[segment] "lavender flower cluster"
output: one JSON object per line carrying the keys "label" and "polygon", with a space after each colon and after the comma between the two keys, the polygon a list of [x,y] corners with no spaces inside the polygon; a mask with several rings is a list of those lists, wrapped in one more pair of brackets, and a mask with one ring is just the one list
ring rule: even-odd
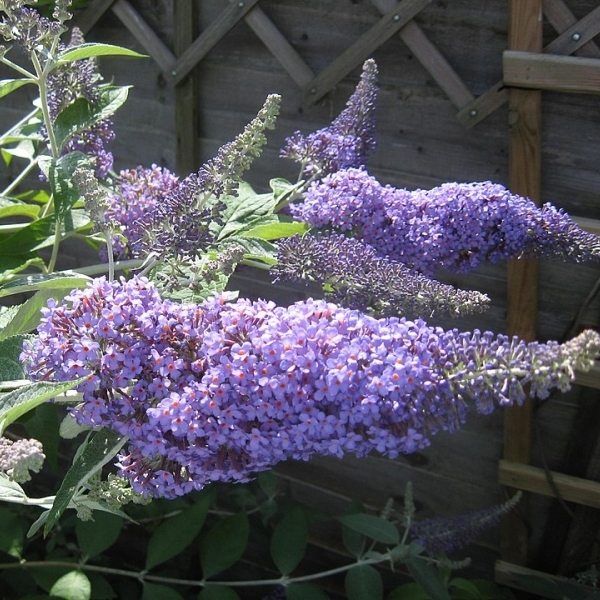
{"label": "lavender flower cluster", "polygon": [[305,176],[322,176],[343,169],[365,165],[369,155],[374,151],[376,146],[375,133],[375,115],[378,91],[377,80],[378,70],[374,60],[370,59],[364,63],[359,83],[348,101],[346,107],[330,125],[306,136],[302,135],[300,131],[296,131],[286,140],[286,144],[281,153],[282,157],[294,159],[302,165],[302,171]]}
{"label": "lavender flower cluster", "polygon": [[311,185],[302,203],[289,205],[292,215],[318,228],[331,227],[355,235],[374,248],[378,254],[400,262],[428,276],[439,268],[458,273],[465,273],[479,267],[485,260],[494,263],[520,257],[561,259],[571,261],[598,260],[600,256],[600,238],[584,231],[565,213],[550,204],[538,208],[532,201],[511,193],[501,185],[489,182],[473,183],[447,183],[433,189],[410,191],[382,185],[363,168],[351,168],[338,171]]}
{"label": "lavender flower cluster", "polygon": [[[141,222],[146,214],[155,210],[158,205],[171,193],[176,189],[179,180],[177,176],[167,169],[153,164],[151,168],[137,167],[132,169],[120,171],[114,183],[114,191],[108,199],[109,205],[104,215],[105,219],[118,227],[118,234],[113,239],[113,254],[116,259],[138,258],[142,254],[144,231]],[[102,248],[104,255],[106,255],[106,248]]]}
{"label": "lavender flower cluster", "polygon": [[347,452],[362,456],[374,450],[391,458],[429,445],[429,437],[440,430],[454,431],[465,419],[468,398],[483,412],[492,411],[494,403],[522,402],[528,392],[544,398],[552,388],[568,389],[575,368],[588,369],[600,349],[600,335],[588,331],[566,345],[529,343],[487,333],[463,333],[430,327],[422,320],[377,319],[322,301],[309,300],[284,308],[267,302],[239,300],[229,304],[217,299],[198,305],[184,305],[161,299],[154,286],[142,277],[124,281],[94,280],[87,289],[72,292],[61,305],[50,300],[35,340],[23,350],[22,359],[32,379],[70,380],[88,375],[80,388],[84,401],[72,411],[79,423],[95,427],[106,426],[129,438],[128,452],[119,456],[120,474],[130,479],[134,490],[147,496],[173,497],[200,488],[212,481],[246,481],[255,473],[288,458],[305,460],[315,453],[340,457]]}
{"label": "lavender flower cluster", "polygon": [[484,310],[489,305],[489,297],[476,291],[460,290],[430,279],[398,262],[378,256],[374,248],[358,239],[334,233],[323,235],[292,236],[279,241],[277,263],[271,270],[275,282],[282,280],[297,282],[317,282],[323,286],[325,297],[329,300],[347,307],[381,316],[432,314],[442,312],[457,316]]}

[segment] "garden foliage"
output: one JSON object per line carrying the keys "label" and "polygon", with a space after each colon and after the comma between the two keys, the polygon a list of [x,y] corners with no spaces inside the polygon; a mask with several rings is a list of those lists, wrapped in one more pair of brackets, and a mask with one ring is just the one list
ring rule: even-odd
{"label": "garden foliage", "polygon": [[[110,143],[114,136],[112,115],[126,101],[130,89],[102,81],[96,61],[107,54],[140,61],[140,55],[123,47],[85,42],[77,29],[68,32],[69,2],[57,0],[52,17],[42,16],[24,0],[0,0],[1,62],[14,71],[14,78],[0,81],[0,98],[28,85],[39,92],[29,112],[0,138],[3,163],[23,168],[0,195],[0,379],[0,498],[16,508],[0,507],[0,550],[15,561],[2,563],[3,583],[27,597],[98,598],[114,597],[236,599],[239,588],[291,599],[329,597],[314,581],[345,572],[346,594],[352,600],[384,598],[384,584],[377,564],[402,565],[417,582],[392,591],[387,598],[492,599],[501,594],[494,586],[452,577],[446,554],[471,542],[482,527],[499,518],[514,502],[464,518],[416,522],[408,488],[406,507],[373,516],[357,506],[337,519],[351,561],[329,572],[305,574],[301,568],[315,514],[281,500],[271,468],[281,460],[376,453],[392,458],[427,447],[438,431],[456,431],[472,408],[482,412],[568,389],[576,371],[590,368],[600,349],[600,335],[590,330],[563,344],[530,342],[486,332],[435,328],[422,319],[440,311],[456,316],[484,310],[491,299],[477,292],[456,289],[432,278],[438,268],[463,274],[483,264],[528,256],[583,262],[600,258],[599,239],[581,230],[564,212],[548,204],[541,208],[494,183],[449,183],[430,190],[408,191],[380,184],[366,167],[376,143],[377,66],[366,60],[357,88],[340,115],[327,127],[312,133],[293,132],[281,154],[299,163],[299,181],[273,178],[259,194],[243,179],[275,125],[281,98],[270,95],[252,122],[195,173],[177,175],[155,164],[114,171]],[[270,271],[274,285],[283,280],[320,286],[323,296],[287,306],[241,298],[229,280],[240,264]],[[74,272],[59,270],[62,243],[73,237],[98,249],[98,263]],[[135,527],[145,536],[145,547],[126,569],[109,564],[105,552]],[[262,543],[271,561],[272,576],[241,581],[247,550]],[[22,486],[40,471],[44,458],[61,478],[51,495],[39,497]],[[17,567],[33,577],[19,585]],[[215,518],[219,499],[230,512]],[[66,473],[61,451],[71,452]]]}

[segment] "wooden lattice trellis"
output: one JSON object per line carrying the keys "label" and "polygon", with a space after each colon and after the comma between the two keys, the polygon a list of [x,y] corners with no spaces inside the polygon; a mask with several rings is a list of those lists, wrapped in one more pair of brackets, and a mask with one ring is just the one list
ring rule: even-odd
{"label": "wooden lattice trellis", "polygon": [[[542,90],[585,93],[600,93],[600,50],[592,39],[600,33],[600,6],[578,21],[563,0],[509,0],[509,49],[503,54],[503,79],[476,98],[414,19],[433,0],[371,0],[381,17],[321,73],[315,74],[261,7],[260,0],[233,0],[226,3],[218,17],[200,33],[194,30],[194,0],[175,0],[174,5],[175,40],[173,49],[168,48],[127,0],[95,0],[77,18],[76,24],[86,33],[108,9],[115,14],[157,64],[176,93],[177,168],[180,173],[191,172],[197,168],[198,138],[196,126],[197,104],[195,93],[194,68],[242,18],[278,61],[298,87],[306,105],[315,103],[394,35],[398,35],[455,106],[457,119],[466,129],[474,126],[508,101],[510,135],[509,185],[512,191],[539,201],[541,193],[541,127]],[[600,484],[552,473],[553,485],[546,484],[548,474],[529,466],[532,412],[530,406],[507,411],[505,430],[505,457],[499,468],[500,483],[509,487],[554,496],[558,490],[565,499],[600,506]],[[509,265],[508,278],[509,293],[508,318],[509,331],[526,339],[535,339],[537,316],[537,266],[535,261],[515,261]],[[509,562],[498,563],[497,576],[502,583],[513,584],[511,573],[516,573],[515,564],[525,564],[527,552],[527,532],[517,517],[506,524],[502,558]],[[559,34],[546,48],[542,43],[542,15]],[[600,389],[600,374],[596,372],[578,379],[584,385]],[[597,222],[579,220],[584,227],[597,233],[600,229]]]}

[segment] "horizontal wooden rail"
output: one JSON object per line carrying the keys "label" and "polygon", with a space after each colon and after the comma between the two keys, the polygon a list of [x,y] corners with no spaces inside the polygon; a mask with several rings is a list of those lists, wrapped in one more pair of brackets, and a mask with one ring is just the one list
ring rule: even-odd
{"label": "horizontal wooden rail", "polygon": [[535,53],[515,51],[504,51],[503,56],[503,80],[505,85],[514,87],[574,93],[600,93],[600,59]]}
{"label": "horizontal wooden rail", "polygon": [[[559,493],[561,498],[566,501],[574,502],[578,504],[595,508],[600,508],[600,483],[555,472],[547,472],[540,468],[511,461],[502,458],[499,463],[499,483],[509,487],[552,497],[556,497],[555,489]],[[548,479],[550,475],[552,486]]]}
{"label": "horizontal wooden rail", "polygon": [[495,564],[494,575],[495,582],[501,585],[524,591],[531,591],[522,579],[530,577],[541,578],[551,582],[558,582],[563,580],[561,577],[552,575],[546,573],[510,563],[505,561],[498,560]]}

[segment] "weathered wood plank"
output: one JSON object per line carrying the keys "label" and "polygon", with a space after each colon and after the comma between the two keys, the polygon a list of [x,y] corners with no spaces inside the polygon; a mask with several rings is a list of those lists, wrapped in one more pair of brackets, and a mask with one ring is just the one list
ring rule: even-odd
{"label": "weathered wood plank", "polygon": [[[557,491],[563,500],[573,502],[585,506],[600,508],[600,483],[586,479],[553,472],[548,473],[543,469],[503,459],[499,463],[499,483],[517,489],[552,497],[556,497]],[[550,476],[552,484],[548,481]]]}
{"label": "weathered wood plank", "polygon": [[259,6],[255,6],[244,18],[246,22],[258,36],[295,82],[301,88],[307,85],[315,76],[312,71],[280,31]]}
{"label": "weathered wood plank", "polygon": [[502,80],[461,109],[456,115],[458,120],[462,123],[465,128],[470,128],[476,125],[482,121],[493,112],[508,101],[508,89]]}
{"label": "weathered wood plank", "polygon": [[110,9],[115,0],[94,0],[91,4],[82,11],[74,15],[74,18],[72,24],[80,29],[84,35],[88,33],[100,19],[106,11]]}
{"label": "weathered wood plank", "polygon": [[334,86],[365,60],[380,46],[403,27],[433,0],[404,0],[384,16],[361,37],[336,59],[332,62],[330,66],[322,72],[305,87],[305,104],[309,105],[319,100]]}
{"label": "weathered wood plank", "polygon": [[561,35],[545,48],[545,52],[556,54],[570,55],[584,49],[588,57],[600,58],[600,50],[592,39],[600,30],[600,7],[593,10],[579,21],[575,17],[561,0],[544,0],[543,7],[544,12],[556,31]]}
{"label": "weathered wood plank", "polygon": [[503,63],[504,83],[509,86],[529,89],[546,90],[575,93],[589,93],[596,94],[600,93],[600,59],[579,57],[550,55],[528,52],[506,51],[503,56]]}
{"label": "weathered wood plank", "polygon": [[[442,54],[426,35],[418,24],[413,20],[400,30],[399,35],[402,40],[443,90],[457,108],[462,108],[473,101],[473,96],[467,87]],[[372,0],[373,3],[383,15],[398,6],[397,0]]]}
{"label": "weathered wood plank", "polygon": [[227,6],[220,14],[196,39],[182,55],[177,60],[176,64],[170,74],[171,76],[170,83],[174,85],[178,84],[190,71],[227,33],[232,27],[250,11],[259,0],[246,0],[243,2],[229,2]]}
{"label": "weathered wood plank", "polygon": [[561,578],[550,574],[507,562],[508,561],[497,561],[495,567],[495,580],[498,584],[520,590],[529,592],[530,591],[523,583],[522,577],[534,577],[557,582],[561,581]]}
{"label": "weathered wood plank", "polygon": [[164,72],[168,73],[172,70],[175,63],[175,57],[130,3],[126,0],[118,0],[112,5],[112,10]]}

